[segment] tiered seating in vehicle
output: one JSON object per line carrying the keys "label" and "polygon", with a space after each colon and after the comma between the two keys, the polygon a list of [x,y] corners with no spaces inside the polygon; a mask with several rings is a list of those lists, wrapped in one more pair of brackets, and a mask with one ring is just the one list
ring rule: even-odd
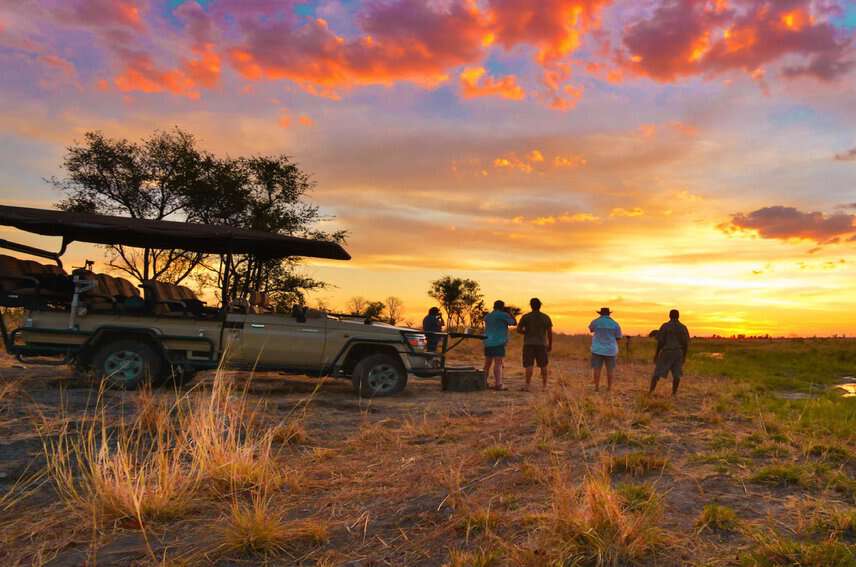
{"label": "tiered seating in vehicle", "polygon": [[145,310],[146,305],[141,297],[138,289],[130,282],[124,278],[111,276],[106,274],[96,274],[87,270],[79,269],[74,271],[74,275],[80,280],[87,280],[92,282],[92,287],[82,293],[81,301],[90,311],[97,312],[130,313],[140,313]]}
{"label": "tiered seating in vehicle", "polygon": [[22,260],[6,255],[0,255],[0,305],[8,307],[22,307],[43,306],[47,304],[66,301],[71,298],[72,284],[66,273],[59,266],[41,264],[31,260]]}
{"label": "tiered seating in vehicle", "polygon": [[142,286],[145,291],[145,297],[146,303],[156,316],[183,316],[206,317],[218,313],[217,309],[207,307],[206,303],[202,301],[188,287],[151,280],[143,282]]}

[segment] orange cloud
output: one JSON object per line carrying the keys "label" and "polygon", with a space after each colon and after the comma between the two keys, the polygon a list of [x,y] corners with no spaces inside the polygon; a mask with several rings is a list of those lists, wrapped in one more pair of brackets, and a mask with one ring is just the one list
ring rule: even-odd
{"label": "orange cloud", "polygon": [[567,156],[554,156],[553,165],[558,168],[578,168],[586,165],[587,161],[583,156],[577,155],[571,155]]}
{"label": "orange cloud", "polygon": [[617,217],[625,217],[630,218],[643,216],[645,213],[644,209],[637,207],[631,209],[619,208],[613,208],[610,213],[610,217],[616,218]]}
{"label": "orange cloud", "polygon": [[497,41],[508,50],[522,43],[536,46],[536,60],[544,69],[542,80],[547,90],[547,102],[553,109],[563,110],[572,109],[582,95],[582,88],[564,84],[571,78],[571,65],[567,58],[581,46],[582,35],[598,26],[598,17],[601,9],[613,0],[542,0],[535,2],[528,0],[491,0],[488,15]]}
{"label": "orange cloud", "polygon": [[315,124],[314,123],[313,119],[307,115],[303,114],[299,116],[299,120],[300,124],[306,127],[311,127]]}
{"label": "orange cloud", "polygon": [[119,90],[125,92],[137,91],[147,93],[169,92],[193,99],[198,99],[200,95],[196,88],[196,82],[181,69],[159,70],[149,55],[140,53],[127,56],[124,70],[114,79],[114,83]]}
{"label": "orange cloud", "polygon": [[289,128],[292,122],[291,116],[287,110],[282,110],[277,121],[280,127],[285,128]]}
{"label": "orange cloud", "polygon": [[489,96],[494,96],[511,100],[522,100],[526,96],[524,91],[517,83],[515,75],[507,75],[497,79],[486,74],[486,70],[482,67],[472,67],[463,70],[460,75],[461,95],[468,99]]}

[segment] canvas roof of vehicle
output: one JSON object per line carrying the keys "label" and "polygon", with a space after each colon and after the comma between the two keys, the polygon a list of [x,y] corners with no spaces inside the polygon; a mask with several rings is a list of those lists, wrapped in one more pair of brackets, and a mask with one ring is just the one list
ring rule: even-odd
{"label": "canvas roof of vehicle", "polygon": [[66,244],[74,241],[159,249],[175,249],[214,254],[250,254],[263,258],[308,257],[342,260],[350,260],[350,256],[339,243],[243,229],[222,225],[206,225],[197,223],[153,220],[85,213],[80,213],[0,205],[0,224],[41,235],[62,237]]}

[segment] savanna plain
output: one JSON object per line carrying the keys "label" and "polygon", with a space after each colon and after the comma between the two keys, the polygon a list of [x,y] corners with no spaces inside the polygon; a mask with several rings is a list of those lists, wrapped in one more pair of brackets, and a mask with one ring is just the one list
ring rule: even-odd
{"label": "savanna plain", "polygon": [[[588,337],[558,336],[552,354],[552,378],[547,392],[521,393],[520,342],[512,342],[507,363],[508,392],[445,393],[436,380],[413,379],[401,396],[370,400],[356,398],[347,382],[270,373],[209,372],[184,386],[132,392],[104,391],[62,367],[31,366],[0,357],[0,565],[203,565],[410,566],[791,565],[814,566],[856,565],[856,401],[834,387],[856,373],[856,339],[695,339],[678,398],[670,399],[668,382],[652,397],[646,396],[654,341],[636,337],[622,354],[613,392],[593,392],[588,364]],[[456,363],[480,365],[479,343],[456,350]]]}

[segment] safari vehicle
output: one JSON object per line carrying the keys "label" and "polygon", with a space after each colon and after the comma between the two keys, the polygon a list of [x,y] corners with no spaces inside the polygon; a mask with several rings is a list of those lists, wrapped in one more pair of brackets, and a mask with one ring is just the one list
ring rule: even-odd
{"label": "safari vehicle", "polygon": [[[367,397],[397,394],[405,388],[409,375],[430,376],[441,374],[444,357],[426,352],[426,337],[422,332],[355,317],[336,315],[296,305],[287,313],[273,312],[261,291],[245,289],[241,297],[227,297],[233,255],[241,254],[264,260],[294,256],[347,260],[351,257],[336,243],[212,225],[149,220],[18,207],[0,206],[0,224],[41,235],[62,237],[61,249],[56,253],[1,239],[0,247],[51,261],[51,265],[0,254],[0,306],[23,309],[23,323],[12,330],[0,314],[0,330],[6,351],[26,363],[72,364],[78,370],[92,372],[111,387],[133,389],[148,381],[155,385],[169,380],[184,381],[198,371],[216,368],[222,362],[230,368],[286,371],[311,375],[351,378],[355,392]],[[61,259],[69,244],[75,241],[156,249],[173,249],[220,255],[223,266],[222,305],[211,308],[187,287],[156,281],[144,281],[139,287],[120,277],[94,272],[91,265],[66,272]]]}

